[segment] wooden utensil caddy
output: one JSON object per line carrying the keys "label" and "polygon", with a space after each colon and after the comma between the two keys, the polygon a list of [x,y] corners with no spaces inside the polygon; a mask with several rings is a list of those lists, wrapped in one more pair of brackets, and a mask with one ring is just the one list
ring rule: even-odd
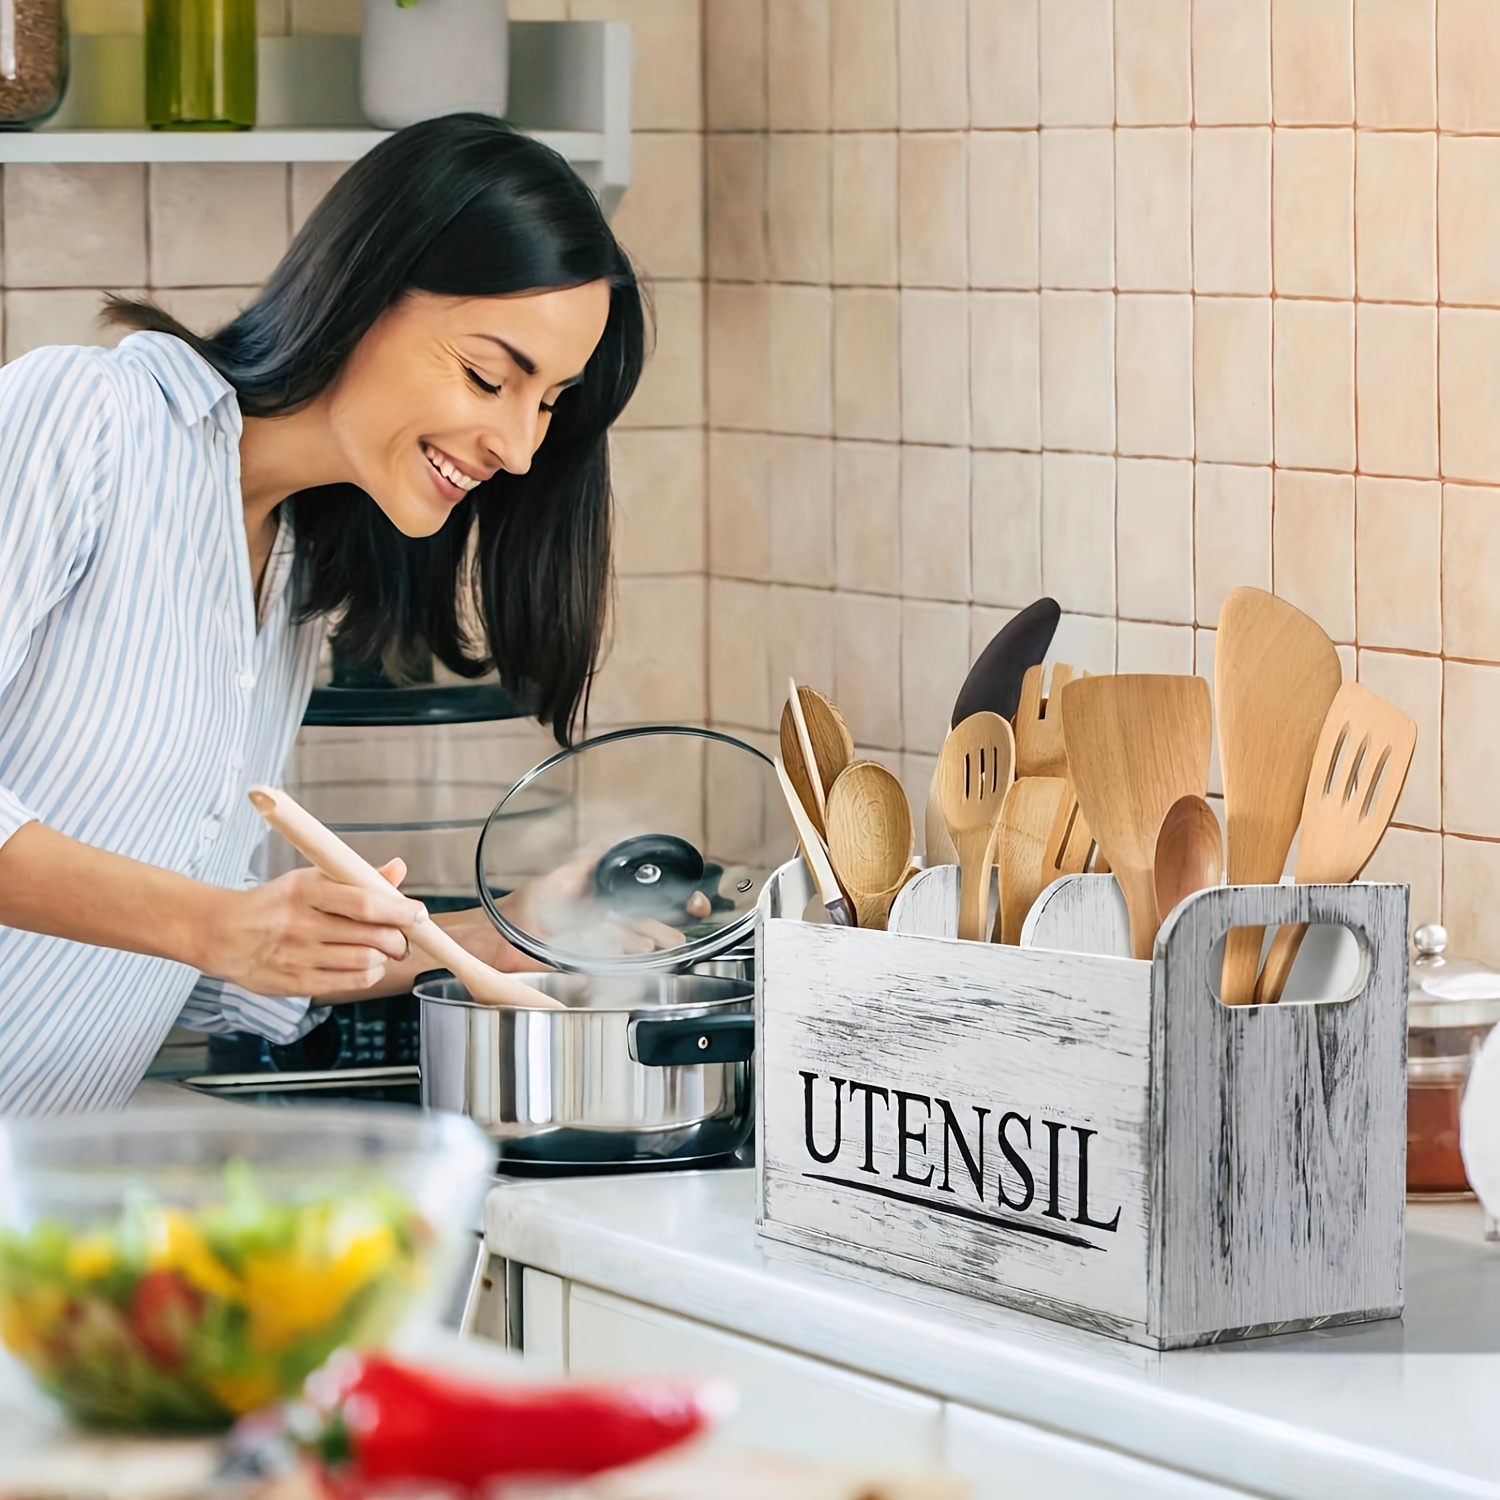
{"label": "wooden utensil caddy", "polygon": [[[1161,1350],[1395,1315],[1402,1311],[1408,888],[1390,885],[1216,887],[1188,899],[1164,924],[1151,961],[823,926],[800,920],[811,891],[799,862],[782,869],[763,893],[757,940],[757,1218],[761,1235]],[[1336,923],[1352,930],[1361,948],[1361,989],[1350,1000],[1233,1008],[1220,1005],[1209,979],[1209,954],[1231,926]]]}

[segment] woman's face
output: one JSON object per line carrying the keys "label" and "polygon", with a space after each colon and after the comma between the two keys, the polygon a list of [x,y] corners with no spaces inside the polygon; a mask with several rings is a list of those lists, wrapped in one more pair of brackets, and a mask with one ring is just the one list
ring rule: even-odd
{"label": "woman's face", "polygon": [[468,492],[500,470],[523,475],[546,434],[552,405],[580,378],[603,333],[610,306],[610,285],[602,280],[572,288],[518,296],[459,298],[414,292],[380,318],[362,340],[329,393],[328,422],[350,480],[370,494],[394,525],[407,536],[433,535]]}

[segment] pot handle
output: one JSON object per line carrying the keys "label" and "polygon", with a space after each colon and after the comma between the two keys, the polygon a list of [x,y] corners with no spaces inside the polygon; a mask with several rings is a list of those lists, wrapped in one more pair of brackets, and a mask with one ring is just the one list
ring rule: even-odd
{"label": "pot handle", "polygon": [[629,1042],[632,1058],[643,1065],[657,1067],[744,1062],[753,1055],[755,1024],[753,1013],[736,1013],[728,1015],[634,1020],[629,1026]]}

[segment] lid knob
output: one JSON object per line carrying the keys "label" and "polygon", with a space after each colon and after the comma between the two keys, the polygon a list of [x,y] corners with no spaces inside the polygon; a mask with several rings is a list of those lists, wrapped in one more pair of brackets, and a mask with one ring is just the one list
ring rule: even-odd
{"label": "lid knob", "polygon": [[1413,942],[1419,958],[1437,958],[1444,952],[1448,943],[1448,934],[1442,924],[1432,923],[1419,926],[1413,934]]}

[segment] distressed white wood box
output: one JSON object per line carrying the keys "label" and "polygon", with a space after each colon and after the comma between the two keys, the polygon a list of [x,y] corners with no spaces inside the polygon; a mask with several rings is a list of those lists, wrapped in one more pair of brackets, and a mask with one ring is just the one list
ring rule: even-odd
{"label": "distressed white wood box", "polygon": [[[765,889],[757,940],[757,1213],[761,1235],[1160,1349],[1399,1315],[1402,1309],[1408,889],[1392,885],[1223,887],[1190,898],[1164,923],[1153,961],[824,926],[799,920],[811,892],[800,864],[788,865]],[[1232,925],[1338,923],[1358,940],[1357,993],[1344,1000],[1229,1009],[1219,1004],[1208,977],[1213,946]]]}

